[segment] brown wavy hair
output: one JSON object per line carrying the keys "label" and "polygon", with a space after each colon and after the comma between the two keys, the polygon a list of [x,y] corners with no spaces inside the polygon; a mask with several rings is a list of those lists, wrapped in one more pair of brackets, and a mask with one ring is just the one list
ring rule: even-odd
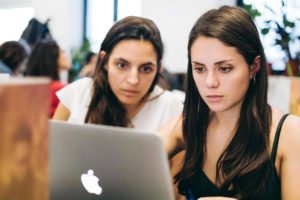
{"label": "brown wavy hair", "polygon": [[108,32],[101,45],[100,52],[105,50],[106,54],[102,59],[98,58],[95,74],[93,78],[93,93],[92,97],[85,120],[85,122],[90,123],[110,125],[121,126],[125,127],[130,125],[130,121],[126,117],[126,111],[112,91],[108,82],[107,71],[103,68],[108,61],[113,48],[121,41],[126,40],[143,40],[151,42],[157,54],[157,62],[158,70],[153,82],[149,89],[148,94],[153,90],[158,81],[160,74],[161,61],[163,54],[163,44],[161,39],[160,32],[156,25],[150,19],[133,16],[129,16],[115,23]]}
{"label": "brown wavy hair", "polygon": [[51,78],[53,80],[59,80],[59,63],[58,65],[59,53],[60,49],[56,41],[45,39],[47,40],[42,40],[38,42],[34,45],[31,53],[28,60],[27,65],[27,71],[26,69],[25,75],[32,76],[43,76]]}
{"label": "brown wavy hair", "polygon": [[[264,192],[269,172],[269,138],[271,119],[271,109],[267,102],[267,97],[268,79],[265,54],[255,25],[252,19],[242,8],[224,6],[218,9],[212,9],[201,16],[197,21],[190,32],[188,46],[188,66],[186,92],[186,97],[183,112],[183,124],[182,128],[184,140],[186,148],[186,154],[181,171],[175,177],[175,182],[178,182],[179,191],[183,194],[187,194],[187,185],[190,185],[196,178],[197,174],[203,167],[205,159],[206,151],[205,143],[209,119],[210,110],[199,94],[194,80],[192,75],[191,54],[191,47],[196,39],[201,36],[216,38],[228,46],[236,48],[238,52],[242,55],[250,67],[256,57],[260,55],[260,69],[256,75],[256,83],[252,79],[247,92],[241,110],[240,117],[237,124],[237,130],[233,138],[227,147],[218,159],[216,169],[216,179],[217,183],[221,184],[221,188],[228,190],[230,186],[233,186],[234,193],[236,198],[249,199],[254,199]],[[225,177],[222,184],[220,177]]]}

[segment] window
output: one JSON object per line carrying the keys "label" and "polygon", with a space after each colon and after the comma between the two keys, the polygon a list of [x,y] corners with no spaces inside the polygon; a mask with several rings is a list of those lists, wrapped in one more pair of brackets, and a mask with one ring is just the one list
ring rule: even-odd
{"label": "window", "polygon": [[[87,15],[86,20],[87,24],[86,31],[86,36],[89,40],[91,44],[91,50],[95,52],[99,51],[101,43],[103,40],[107,32],[110,28],[114,22],[113,23],[115,13],[114,12],[114,8],[116,5],[118,9],[116,9],[118,13],[116,12],[117,20],[125,17],[126,16],[131,15],[140,16],[141,10],[141,0],[130,0],[130,4],[127,0],[109,0],[105,1],[93,0],[87,0]],[[113,4],[116,3],[117,5]]]}
{"label": "window", "polygon": [[34,9],[31,7],[24,7],[22,8],[1,9],[0,10],[0,25],[1,29],[0,44],[7,41],[14,40],[19,40],[21,36],[22,33],[28,24],[29,20],[34,17]]}
{"label": "window", "polygon": [[[261,12],[261,16],[254,18],[257,25],[258,29],[264,28],[264,23],[267,19],[271,19],[280,22],[282,21],[281,0],[244,0],[244,4],[250,4],[252,5]],[[262,42],[264,46],[265,52],[268,62],[272,63],[273,70],[285,70],[286,55],[279,45],[274,45],[274,42],[277,35],[274,29],[270,29],[269,33],[265,35],[261,35]],[[286,11],[288,20],[296,23],[296,27],[300,27],[300,23],[298,19],[300,18],[300,1],[296,0],[286,0]],[[296,40],[292,43],[290,43],[291,54],[294,55],[299,52],[300,54],[300,50],[299,48],[300,44],[299,40]],[[296,35],[300,35],[300,30],[297,30]],[[267,7],[271,8],[274,12],[279,14],[275,14],[269,9]]]}
{"label": "window", "polygon": [[91,50],[95,52],[98,52],[100,48],[101,43],[105,36],[105,35],[113,23],[113,1],[105,1],[93,0],[89,0],[87,3],[87,24],[86,35],[89,40],[91,44]]}
{"label": "window", "polygon": [[118,19],[121,19],[127,16],[132,15],[137,16],[141,16],[141,0],[130,0],[130,2],[127,0],[118,0]]}

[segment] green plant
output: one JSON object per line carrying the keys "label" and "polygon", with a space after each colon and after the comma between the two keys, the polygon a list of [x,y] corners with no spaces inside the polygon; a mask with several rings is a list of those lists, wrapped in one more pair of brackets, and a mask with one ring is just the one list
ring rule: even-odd
{"label": "green plant", "polygon": [[[250,15],[254,19],[261,16],[265,18],[261,26],[258,27],[263,35],[268,35],[271,31],[275,31],[276,35],[273,45],[279,45],[285,54],[285,62],[289,64],[287,64],[287,68],[292,67],[297,68],[293,70],[289,69],[286,69],[288,75],[298,75],[299,67],[298,69],[299,61],[299,55],[300,49],[296,50],[296,53],[292,54],[291,52],[290,45],[295,41],[300,39],[299,32],[297,35],[297,31],[300,27],[297,27],[295,21],[291,21],[288,17],[288,13],[287,4],[288,0],[281,0],[281,5],[280,10],[281,11],[277,12],[265,3],[264,6],[264,11],[260,11],[256,9],[253,5],[244,4],[243,7]],[[290,63],[292,60],[293,64]],[[300,19],[295,19],[298,20]]]}
{"label": "green plant", "polygon": [[85,38],[82,43],[81,47],[79,48],[74,48],[71,50],[72,62],[72,67],[70,71],[69,72],[69,82],[70,82],[74,81],[77,77],[79,73],[79,72],[84,64],[85,57],[90,50],[90,45],[91,47],[89,40],[86,38]]}
{"label": "green plant", "polygon": [[[296,36],[296,31],[297,27],[295,22],[289,20],[287,16],[287,5],[285,1],[281,0],[281,8],[279,13],[275,12],[272,8],[266,5],[265,6],[273,15],[271,19],[267,19],[264,23],[265,26],[261,29],[261,33],[265,35],[269,33],[270,29],[274,29],[276,31],[277,35],[277,36],[274,43],[276,45],[280,45],[282,49],[286,54],[288,60],[295,60],[295,57],[292,56],[290,49],[290,43],[296,40],[296,39],[300,40],[300,35]],[[280,16],[280,20],[275,20],[276,16]]]}

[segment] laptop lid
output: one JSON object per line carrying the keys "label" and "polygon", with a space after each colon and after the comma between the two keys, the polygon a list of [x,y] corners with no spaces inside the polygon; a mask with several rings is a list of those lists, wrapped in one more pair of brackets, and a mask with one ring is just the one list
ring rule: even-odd
{"label": "laptop lid", "polygon": [[50,200],[62,199],[66,200],[87,199],[109,200],[134,199],[152,200],[157,199],[172,200],[174,197],[170,172],[167,159],[167,155],[160,138],[152,134],[137,131],[133,129],[96,125],[80,125],[50,120]]}

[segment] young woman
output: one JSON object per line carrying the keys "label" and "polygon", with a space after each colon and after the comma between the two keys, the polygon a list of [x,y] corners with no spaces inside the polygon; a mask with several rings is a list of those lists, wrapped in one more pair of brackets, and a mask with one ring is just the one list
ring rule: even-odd
{"label": "young woman", "polygon": [[173,116],[181,113],[183,104],[168,91],[165,91],[157,85],[163,52],[163,46],[159,30],[151,20],[144,18],[131,16],[123,19],[115,23],[108,32],[102,44],[98,57],[97,67],[93,79],[89,78],[83,78],[67,86],[57,93],[61,102],[55,114],[54,119],[78,123],[89,123],[129,127],[150,131],[156,131],[160,129],[163,123],[167,121]]}
{"label": "young woman", "polygon": [[183,114],[170,122],[161,130],[170,158],[182,150],[186,151],[182,166],[175,178],[180,193],[190,199],[225,199],[231,198],[242,199],[282,199],[293,200],[300,199],[300,134],[299,129],[300,119],[292,115],[287,115],[267,104],[267,94],[268,78],[264,51],[256,27],[250,16],[240,8],[224,6],[219,9],[210,10],[200,17],[192,29],[189,37],[188,50],[188,79]]}
{"label": "young woman", "polygon": [[27,76],[48,77],[52,79],[51,88],[51,106],[49,114],[50,119],[52,117],[59,103],[59,101],[55,93],[59,90],[64,87],[65,83],[64,85],[60,80],[60,76],[59,75],[62,70],[69,70],[71,66],[70,60],[69,60],[64,52],[58,45],[54,40],[43,40],[38,42],[34,45],[31,53],[28,60],[26,74]]}

